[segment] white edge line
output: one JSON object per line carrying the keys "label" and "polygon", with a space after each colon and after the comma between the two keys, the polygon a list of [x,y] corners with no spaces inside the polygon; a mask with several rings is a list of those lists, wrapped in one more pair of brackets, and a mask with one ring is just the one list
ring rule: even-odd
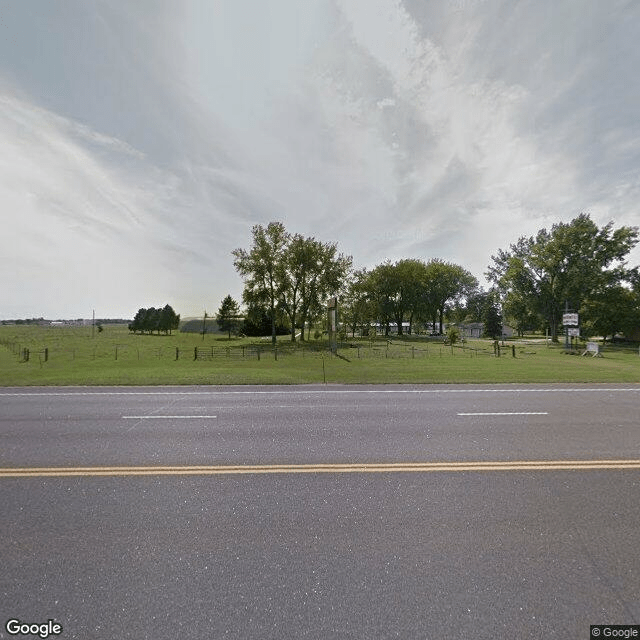
{"label": "white edge line", "polygon": [[145,415],[143,416],[122,416],[122,419],[140,419],[138,420],[147,419],[214,419],[218,417],[214,415],[197,415],[193,416],[177,415],[173,416],[163,415]]}
{"label": "white edge line", "polygon": [[343,394],[440,394],[473,393],[555,393],[582,392],[597,393],[606,392],[640,392],[640,386],[635,388],[589,388],[573,387],[551,388],[515,388],[477,389],[346,389],[281,390],[235,391],[225,390],[197,391],[100,391],[64,392],[0,392],[0,397],[7,397],[24,396],[28,397],[39,396],[77,396],[98,395],[102,396],[115,395],[157,395],[161,396],[174,395],[190,396],[195,395],[316,395]]}
{"label": "white edge line", "polygon": [[548,412],[475,412],[473,413],[457,413],[458,416],[513,416],[536,415],[548,415]]}

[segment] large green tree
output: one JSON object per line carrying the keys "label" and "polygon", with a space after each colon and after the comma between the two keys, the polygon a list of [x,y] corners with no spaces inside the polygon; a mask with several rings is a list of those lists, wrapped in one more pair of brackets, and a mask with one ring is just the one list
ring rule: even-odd
{"label": "large green tree", "polygon": [[581,309],[581,334],[588,336],[597,335],[602,336],[605,341],[609,337],[613,337],[620,332],[629,334],[640,328],[640,295],[635,291],[625,286],[618,285],[609,287],[596,293],[586,300]]}
{"label": "large green tree", "polygon": [[430,319],[434,327],[437,322],[439,326],[439,332],[443,333],[444,316],[448,307],[458,303],[462,300],[473,295],[478,290],[478,281],[471,273],[459,265],[434,258],[426,264],[426,270],[423,285],[423,299],[422,308],[426,318]]}
{"label": "large green tree", "polygon": [[253,228],[253,247],[249,250],[238,249],[233,252],[235,258],[234,265],[245,281],[243,300],[250,305],[268,305],[272,322],[272,339],[275,345],[276,325],[276,308],[288,316],[291,332],[291,340],[295,341],[297,327],[301,327],[301,339],[304,340],[304,327],[310,317],[316,316],[327,298],[335,296],[343,288],[352,263],[352,258],[338,253],[336,243],[324,243],[311,237],[305,238],[299,234],[293,235],[287,232],[282,223],[272,222],[265,228],[258,225]]}
{"label": "large green tree", "polygon": [[365,268],[354,271],[340,300],[341,318],[347,325],[355,337],[356,330],[360,330],[361,335],[369,335],[371,326],[377,319],[377,305],[371,290],[368,270]]}
{"label": "large green tree", "polygon": [[290,235],[286,230],[283,224],[279,222],[270,222],[266,228],[261,225],[255,225],[252,230],[253,241],[250,250],[236,249],[232,253],[235,258],[234,263],[235,268],[244,279],[245,284],[243,298],[247,305],[263,305],[268,307],[271,321],[272,344],[276,345],[276,306],[281,295],[284,284],[282,276],[282,265],[286,248],[290,239]]}
{"label": "large green tree", "polygon": [[427,267],[421,260],[413,259],[405,259],[392,263],[388,261],[375,267],[368,275],[369,297],[376,301],[379,322],[385,327],[385,332],[388,333],[389,324],[392,320],[397,327],[398,335],[402,335],[404,331],[404,323],[408,322],[408,333],[412,332],[414,320],[419,316],[425,304]]}
{"label": "large green tree", "polygon": [[305,326],[310,317],[317,315],[325,300],[336,295],[345,285],[345,281],[351,266],[352,258],[337,253],[337,245],[333,243],[324,243],[312,237],[305,238],[299,234],[291,236],[285,250],[280,273],[282,284],[279,301],[291,324],[291,340],[295,342],[297,326],[301,328],[300,337],[303,342]]}
{"label": "large green tree", "polygon": [[599,229],[588,214],[581,214],[569,223],[560,223],[553,225],[550,231],[542,228],[535,237],[522,237],[506,251],[501,249],[496,256],[492,256],[493,264],[488,267],[487,276],[500,290],[507,307],[514,306],[514,302],[526,308],[522,315],[536,315],[544,319],[550,328],[552,339],[557,342],[562,312],[567,304],[571,309],[577,309],[596,293],[621,282],[627,277],[624,260],[638,240],[638,227],[621,227],[614,230],[612,222]]}
{"label": "large green tree", "polygon": [[452,304],[459,303],[474,292],[478,285],[476,278],[460,266],[439,260],[432,260],[427,263],[417,259],[404,259],[394,263],[388,261],[375,267],[370,272],[365,270],[358,272],[358,277],[349,289],[351,315],[353,324],[357,323],[357,318],[366,316],[368,320],[375,319],[382,326],[387,334],[392,321],[397,326],[399,335],[404,333],[404,323],[408,323],[408,332],[412,332],[414,323],[417,319],[433,321],[434,326],[439,320],[441,333],[446,308]]}

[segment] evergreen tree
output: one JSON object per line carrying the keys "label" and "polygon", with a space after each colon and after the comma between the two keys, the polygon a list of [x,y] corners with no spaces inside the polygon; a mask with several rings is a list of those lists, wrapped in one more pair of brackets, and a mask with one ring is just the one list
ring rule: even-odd
{"label": "evergreen tree", "polygon": [[133,321],[128,326],[129,330],[135,333],[140,332],[154,333],[152,331],[163,331],[169,335],[173,329],[178,329],[180,320],[180,315],[175,313],[172,307],[167,304],[163,309],[152,307],[148,308],[140,308],[136,314]]}
{"label": "evergreen tree", "polygon": [[180,315],[176,314],[172,307],[167,304],[159,313],[158,331],[164,331],[165,333],[170,335],[173,330],[179,328]]}
{"label": "evergreen tree", "polygon": [[489,301],[485,309],[483,320],[484,320],[484,332],[486,336],[494,340],[500,338],[502,335],[503,328],[502,319],[502,314],[497,300],[494,299]]}
{"label": "evergreen tree", "polygon": [[239,304],[233,299],[231,295],[227,295],[223,300],[216,316],[217,323],[221,331],[228,332],[228,337],[230,340],[232,331],[236,333],[241,323]]}

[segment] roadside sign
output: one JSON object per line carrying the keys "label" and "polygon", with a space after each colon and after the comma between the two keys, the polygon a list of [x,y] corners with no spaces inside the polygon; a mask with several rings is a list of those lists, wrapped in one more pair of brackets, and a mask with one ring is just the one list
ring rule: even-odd
{"label": "roadside sign", "polygon": [[582,354],[583,356],[591,353],[593,357],[602,357],[600,353],[600,344],[592,342],[588,342],[586,346],[586,350]]}
{"label": "roadside sign", "polygon": [[328,315],[327,319],[328,329],[328,334],[330,346],[333,353],[336,353],[337,349],[337,298],[334,297],[328,300],[327,305],[327,311]]}
{"label": "roadside sign", "polygon": [[580,332],[579,328],[568,328],[568,336],[573,337],[579,337],[580,333]]}
{"label": "roadside sign", "polygon": [[562,319],[562,324],[565,326],[579,326],[579,313],[564,313]]}

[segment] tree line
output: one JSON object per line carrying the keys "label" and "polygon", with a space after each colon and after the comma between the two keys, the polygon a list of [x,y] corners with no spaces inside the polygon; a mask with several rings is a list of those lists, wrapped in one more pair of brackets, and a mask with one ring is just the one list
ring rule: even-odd
{"label": "tree line", "polygon": [[581,214],[570,222],[554,224],[550,230],[542,229],[533,237],[522,237],[507,250],[500,249],[485,272],[492,288],[483,291],[474,275],[460,265],[437,259],[405,259],[394,262],[387,261],[371,269],[353,269],[353,258],[338,252],[337,245],[289,233],[280,222],[253,226],[251,247],[232,251],[235,268],[244,280],[243,301],[247,308],[242,321],[238,304],[228,295],[218,313],[218,324],[230,334],[241,327],[271,333],[272,339],[287,325],[292,339],[305,340],[305,326],[324,318],[327,298],[338,297],[342,326],[366,335],[375,324],[388,334],[392,326],[400,334],[413,332],[417,322],[437,333],[443,333],[445,320],[456,322],[483,322],[488,336],[501,336],[503,321],[511,324],[518,332],[547,330],[555,342],[558,338],[563,311],[568,307],[581,313],[581,334],[610,336],[640,327],[640,276],[638,267],[628,267],[625,259],[638,241],[638,228],[623,226],[615,230],[611,222],[600,229],[587,214]]}
{"label": "tree line", "polygon": [[371,269],[353,269],[353,257],[339,253],[335,243],[324,243],[313,238],[289,233],[281,222],[272,222],[265,227],[258,225],[253,227],[251,248],[233,250],[234,266],[244,280],[243,300],[247,309],[245,318],[241,324],[239,304],[227,295],[217,314],[218,324],[223,331],[241,330],[250,335],[254,327],[262,330],[263,336],[268,323],[273,342],[283,324],[288,326],[292,341],[305,339],[305,330],[313,323],[324,319],[327,299],[338,297],[342,325],[367,335],[376,324],[388,335],[393,324],[399,334],[404,334],[406,322],[408,333],[412,333],[416,322],[430,322],[432,330],[442,334],[445,316],[453,306],[478,295],[478,281],[471,273],[459,265],[435,259],[426,262],[418,259],[407,259],[392,263],[388,261]]}
{"label": "tree line", "polygon": [[471,273],[459,265],[436,259],[427,262],[417,259],[405,259],[392,263],[388,261],[370,270],[362,269],[355,272],[341,300],[343,309],[342,317],[354,333],[358,329],[365,335],[373,324],[379,325],[387,336],[393,323],[399,335],[404,335],[404,324],[408,322],[407,333],[412,334],[415,322],[429,323],[433,332],[443,333],[445,315],[452,305],[460,303],[478,291],[478,281]]}
{"label": "tree line", "polygon": [[[353,267],[353,257],[339,252],[336,244],[288,232],[281,222],[253,226],[250,247],[233,250],[235,268],[244,281],[242,300],[245,310],[228,294],[215,317],[221,330],[228,334],[271,335],[274,344],[277,336],[288,332],[292,341],[305,339],[305,332],[316,323],[325,321],[327,299],[338,297],[342,330],[365,335],[376,329],[388,335],[393,328],[400,335],[426,329],[435,334],[444,334],[445,322],[483,322],[486,336],[499,337],[506,322],[521,334],[527,331],[546,331],[557,342],[565,309],[580,312],[581,336],[600,335],[606,338],[621,332],[629,334],[640,328],[640,267],[629,267],[625,260],[638,241],[638,227],[614,228],[612,222],[600,228],[584,213],[566,223],[559,223],[530,237],[524,236],[492,257],[485,275],[492,286],[488,291],[481,288],[476,277],[460,265],[438,259],[411,258],[384,262],[370,269]],[[140,309],[129,327],[132,332],[170,332],[178,327],[180,318],[168,304],[163,309]]]}
{"label": "tree line", "polygon": [[175,313],[171,306],[168,304],[161,308],[152,307],[148,308],[140,308],[136,314],[132,322],[128,325],[129,331],[136,333],[145,333],[152,334],[153,332],[169,334],[174,330],[179,329],[180,315]]}

